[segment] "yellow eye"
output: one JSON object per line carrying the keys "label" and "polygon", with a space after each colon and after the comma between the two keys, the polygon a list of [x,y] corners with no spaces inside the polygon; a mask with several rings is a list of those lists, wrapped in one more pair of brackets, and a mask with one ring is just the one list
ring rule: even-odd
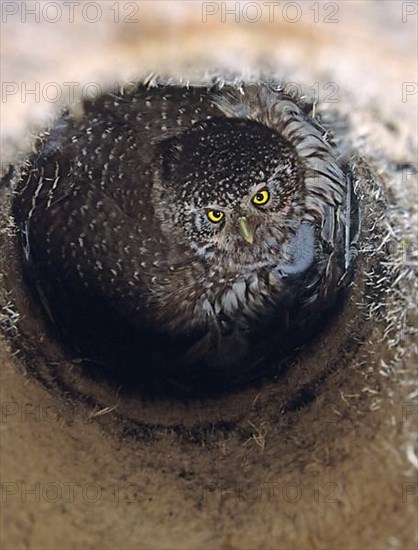
{"label": "yellow eye", "polygon": [[256,205],[262,205],[266,204],[269,200],[270,199],[270,195],[267,189],[263,189],[256,193],[252,199],[252,202]]}
{"label": "yellow eye", "polygon": [[225,214],[221,211],[217,210],[210,210],[207,212],[207,216],[209,220],[213,223],[218,223],[223,219],[224,215]]}

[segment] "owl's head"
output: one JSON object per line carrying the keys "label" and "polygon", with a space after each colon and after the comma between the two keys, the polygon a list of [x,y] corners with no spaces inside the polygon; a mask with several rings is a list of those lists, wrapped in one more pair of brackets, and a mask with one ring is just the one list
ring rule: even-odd
{"label": "owl's head", "polygon": [[256,121],[239,119],[216,118],[197,123],[185,132],[160,144],[159,151],[159,166],[155,179],[155,186],[158,190],[158,214],[161,220],[163,231],[172,237],[176,236],[203,259],[213,261],[219,258],[224,263],[245,266],[251,265],[259,267],[268,263],[279,254],[283,244],[296,229],[300,222],[304,209],[304,167],[294,147],[276,131]]}

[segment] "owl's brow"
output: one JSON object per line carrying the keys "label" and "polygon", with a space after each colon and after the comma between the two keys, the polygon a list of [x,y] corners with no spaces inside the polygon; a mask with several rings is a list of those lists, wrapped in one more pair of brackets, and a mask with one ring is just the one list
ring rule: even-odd
{"label": "owl's brow", "polygon": [[249,193],[252,194],[256,193],[264,188],[269,186],[269,185],[273,180],[275,176],[273,173],[272,175],[265,179],[266,180],[256,184],[255,184],[249,188]]}
{"label": "owl's brow", "polygon": [[207,205],[203,206],[203,209],[208,210],[220,210],[225,213],[227,214],[232,212],[233,208],[226,206],[224,206],[218,203],[208,203]]}

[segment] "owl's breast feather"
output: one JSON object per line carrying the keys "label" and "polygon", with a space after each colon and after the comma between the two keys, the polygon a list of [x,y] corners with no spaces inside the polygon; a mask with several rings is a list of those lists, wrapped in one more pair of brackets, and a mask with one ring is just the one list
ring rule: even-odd
{"label": "owl's breast feather", "polygon": [[[184,294],[184,299],[179,299],[175,310],[172,306],[171,300],[166,300],[163,291],[159,298],[161,310],[170,309],[170,315],[164,316],[169,322],[168,330],[175,333],[188,332],[198,329],[230,332],[233,328],[246,331],[254,320],[262,320],[264,316],[270,315],[276,304],[281,301],[291,302],[297,299],[297,295],[289,299],[289,294],[295,293],[295,282],[300,280],[313,264],[315,257],[315,242],[314,227],[307,223],[302,223],[297,231],[289,240],[285,246],[280,260],[272,261],[269,265],[244,273],[230,273],[228,278],[221,276],[215,271],[201,280],[201,292],[196,292],[195,282],[199,278],[183,272],[184,281],[176,280],[176,285],[180,294]],[[193,289],[189,291],[185,280],[194,282]],[[173,276],[178,277],[177,273]]]}
{"label": "owl's breast feather", "polygon": [[310,224],[306,223],[302,223],[299,229],[291,239],[286,244],[284,254],[285,260],[273,268],[271,272],[273,276],[280,278],[305,272],[311,265],[314,260],[315,250],[315,240],[314,227]]}

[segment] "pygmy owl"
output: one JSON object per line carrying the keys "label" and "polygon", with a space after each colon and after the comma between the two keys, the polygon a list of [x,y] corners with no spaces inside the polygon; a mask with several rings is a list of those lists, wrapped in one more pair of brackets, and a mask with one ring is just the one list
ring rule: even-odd
{"label": "pygmy owl", "polygon": [[49,316],[69,341],[89,355],[97,355],[104,362],[116,348],[141,372],[145,367],[158,372],[186,369],[196,375],[219,369],[230,371],[254,367],[298,340],[324,316],[350,278],[357,232],[357,212],[348,163],[342,160],[326,129],[312,115],[312,105],[287,94],[283,87],[266,83],[231,85],[183,86],[164,83],[152,86],[142,84],[82,102],[82,109],[64,112],[50,130],[41,135],[36,151],[20,170],[13,212],[20,231],[25,269]]}

